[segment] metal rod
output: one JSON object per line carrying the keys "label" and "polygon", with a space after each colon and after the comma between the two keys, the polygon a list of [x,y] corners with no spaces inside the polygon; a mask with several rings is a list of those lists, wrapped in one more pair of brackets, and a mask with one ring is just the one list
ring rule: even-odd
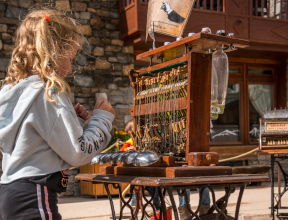
{"label": "metal rod", "polygon": [[[280,165],[280,158],[278,157],[277,159],[278,163],[277,169],[278,173],[278,194],[279,200],[278,207],[276,208],[281,208],[281,177],[280,172],[281,174]],[[279,154],[277,155],[279,156]]]}
{"label": "metal rod", "polygon": [[273,220],[275,219],[274,216],[274,156],[272,153],[271,158],[271,213]]}

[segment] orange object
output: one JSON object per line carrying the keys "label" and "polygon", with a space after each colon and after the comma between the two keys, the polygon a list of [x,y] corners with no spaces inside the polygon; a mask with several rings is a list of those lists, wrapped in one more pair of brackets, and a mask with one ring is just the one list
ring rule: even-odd
{"label": "orange object", "polygon": [[127,151],[127,149],[125,149],[131,146],[131,143],[125,142],[122,147],[119,151]]}
{"label": "orange object", "polygon": [[[172,207],[168,207],[167,210],[167,220],[172,220]],[[158,220],[160,217],[160,212],[158,212],[160,211],[156,212],[156,216]],[[152,214],[151,219],[155,219],[154,214],[153,216]],[[163,213],[162,215],[162,219],[160,220],[164,220]]]}
{"label": "orange object", "polygon": [[43,16],[42,18],[45,18],[48,24],[50,21],[50,20],[49,16],[45,16],[47,15]]}

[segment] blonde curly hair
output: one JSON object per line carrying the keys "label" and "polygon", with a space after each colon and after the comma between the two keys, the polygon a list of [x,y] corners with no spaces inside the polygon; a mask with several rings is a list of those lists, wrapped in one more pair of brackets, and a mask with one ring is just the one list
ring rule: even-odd
{"label": "blonde curly hair", "polygon": [[[16,32],[16,46],[13,51],[11,60],[8,69],[8,73],[5,79],[7,83],[14,85],[18,83],[22,79],[34,74],[37,74],[45,84],[45,95],[50,102],[54,102],[56,99],[51,97],[51,93],[53,86],[57,93],[64,92],[71,93],[70,88],[67,82],[58,73],[57,75],[58,62],[63,56],[67,56],[67,51],[72,50],[76,43],[80,48],[81,46],[79,42],[83,42],[83,36],[77,27],[75,20],[67,16],[63,12],[53,9],[38,9],[28,13],[20,25]],[[49,16],[48,20],[44,17],[42,16]]]}

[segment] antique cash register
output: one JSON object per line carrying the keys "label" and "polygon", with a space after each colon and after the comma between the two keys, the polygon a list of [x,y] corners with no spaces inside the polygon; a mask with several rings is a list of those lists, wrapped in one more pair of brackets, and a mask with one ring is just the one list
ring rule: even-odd
{"label": "antique cash register", "polygon": [[281,150],[288,149],[288,110],[284,109],[279,109],[281,110],[273,110],[264,112],[264,117],[259,119],[260,123],[259,148],[260,151],[265,152],[272,152],[270,151],[282,153],[281,152]]}
{"label": "antique cash register", "polygon": [[[288,176],[279,160],[288,160],[288,110],[286,109],[273,110],[265,111],[263,118],[259,118],[260,124],[259,145],[259,149],[258,153],[262,155],[271,155],[271,214],[274,220],[274,214],[276,211],[276,216],[280,219],[287,219],[288,215],[287,210],[287,204],[285,208],[281,203],[281,199],[288,190]],[[275,170],[275,162],[278,166],[278,192],[274,194],[274,184],[275,178],[274,174]],[[281,174],[284,181],[284,185],[281,189]]]}

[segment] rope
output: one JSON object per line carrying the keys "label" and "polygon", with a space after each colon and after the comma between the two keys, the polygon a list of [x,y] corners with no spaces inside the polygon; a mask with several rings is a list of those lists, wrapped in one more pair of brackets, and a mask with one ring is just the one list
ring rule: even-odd
{"label": "rope", "polygon": [[111,149],[117,144],[121,145],[125,144],[121,141],[116,141],[115,143],[106,149],[101,152],[101,153],[105,153]]}
{"label": "rope", "polygon": [[123,190],[122,195],[123,199],[127,193],[130,189],[131,184],[130,184]]}
{"label": "rope", "polygon": [[252,153],[257,151],[258,149],[258,147],[252,150],[247,152],[240,155],[229,158],[223,159],[218,161],[220,162],[224,162],[240,158],[241,157],[245,156]]}

